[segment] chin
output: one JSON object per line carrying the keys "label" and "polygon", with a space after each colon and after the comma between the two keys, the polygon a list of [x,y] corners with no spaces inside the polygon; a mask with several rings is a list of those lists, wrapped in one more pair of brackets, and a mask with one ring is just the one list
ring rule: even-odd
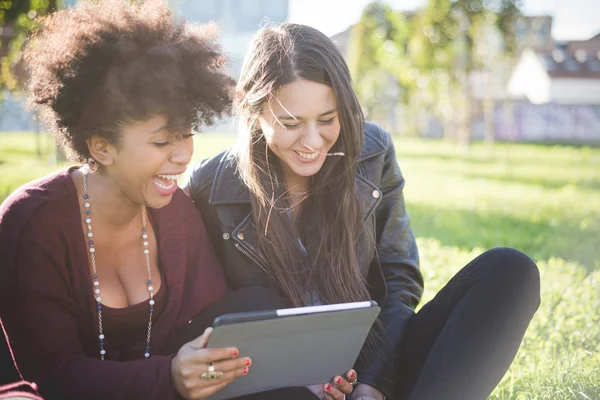
{"label": "chin", "polygon": [[294,172],[298,175],[304,177],[311,177],[315,175],[320,171],[321,167],[322,166],[318,166],[318,167],[305,168],[297,169]]}
{"label": "chin", "polygon": [[153,198],[146,202],[147,206],[154,209],[159,209],[164,207],[168,205],[171,201],[173,197],[173,195],[169,195],[171,196],[161,196],[158,198]]}

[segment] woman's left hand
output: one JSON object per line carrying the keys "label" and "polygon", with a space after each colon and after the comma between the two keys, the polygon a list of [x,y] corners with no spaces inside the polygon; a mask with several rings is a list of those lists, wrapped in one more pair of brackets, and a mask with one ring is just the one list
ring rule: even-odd
{"label": "woman's left hand", "polygon": [[346,377],[345,379],[340,376],[334,377],[332,383],[327,383],[323,385],[313,385],[308,387],[320,400],[345,400],[347,395],[352,394],[353,389],[353,385],[357,380],[357,373],[352,369],[346,373]]}

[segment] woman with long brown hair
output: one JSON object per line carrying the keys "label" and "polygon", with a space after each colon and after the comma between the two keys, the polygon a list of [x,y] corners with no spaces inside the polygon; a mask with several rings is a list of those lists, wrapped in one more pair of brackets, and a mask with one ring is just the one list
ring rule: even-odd
{"label": "woman with long brown hair", "polygon": [[287,24],[260,29],[249,49],[236,90],[236,106],[241,125],[241,134],[235,148],[197,165],[185,187],[202,213],[231,289],[259,286],[273,288],[290,307],[376,299],[383,309],[356,364],[358,381],[351,398],[372,399],[479,399],[488,396],[511,364],[525,330],[539,303],[539,274],[534,261],[514,249],[493,249],[481,255],[460,271],[434,299],[415,314],[423,289],[417,249],[403,198],[404,179],[398,165],[391,135],[375,124],[364,122],[361,108],[353,91],[349,71],[334,43],[319,31],[303,25]]}

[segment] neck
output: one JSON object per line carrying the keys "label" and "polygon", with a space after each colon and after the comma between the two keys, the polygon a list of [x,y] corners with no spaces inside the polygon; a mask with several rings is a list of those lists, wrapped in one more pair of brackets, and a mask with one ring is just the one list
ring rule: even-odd
{"label": "neck", "polygon": [[100,217],[103,222],[116,228],[127,226],[137,219],[141,208],[140,204],[134,202],[125,194],[117,183],[107,174],[101,171],[90,172],[87,175],[87,192],[90,198],[90,202],[94,210],[94,214]]}
{"label": "neck", "polygon": [[290,206],[295,209],[300,208],[302,202],[307,196],[307,194],[310,188],[310,178],[301,176],[291,173],[284,173],[284,178],[288,192],[288,196],[290,200]]}

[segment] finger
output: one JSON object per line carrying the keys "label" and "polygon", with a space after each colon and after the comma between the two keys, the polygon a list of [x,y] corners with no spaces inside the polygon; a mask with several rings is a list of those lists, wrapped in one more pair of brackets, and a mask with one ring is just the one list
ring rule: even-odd
{"label": "finger", "polygon": [[228,385],[232,381],[224,381],[220,382],[214,384],[210,386],[205,386],[201,387],[193,392],[190,399],[204,399],[214,394]]}
{"label": "finger", "polygon": [[[246,356],[242,358],[237,358],[224,361],[221,361],[213,363],[213,368],[214,366],[215,371],[219,371],[225,373],[240,369],[240,370],[246,367],[250,367],[252,364],[252,360]],[[206,370],[208,370],[208,365],[206,365]]]}
{"label": "finger", "polygon": [[213,364],[219,361],[230,360],[228,359],[236,358],[239,354],[239,349],[232,347],[227,347],[223,348],[210,348],[198,349],[189,359],[190,362],[195,365],[199,365],[213,363]]}
{"label": "finger", "polygon": [[208,327],[201,336],[200,336],[187,344],[196,349],[200,349],[205,348],[211,333],[212,333],[213,329],[212,327]]}
{"label": "finger", "polygon": [[200,382],[198,386],[202,388],[209,389],[215,387],[219,387],[230,383],[241,376],[249,374],[250,367],[243,367],[245,368],[233,370],[223,374],[221,378],[213,380],[204,379],[200,378]]}
{"label": "finger", "polygon": [[324,385],[325,393],[325,399],[330,400],[344,400],[345,396],[346,395],[333,386],[328,383]]}
{"label": "finger", "polygon": [[357,381],[357,374],[355,370],[351,369],[346,373],[346,380],[352,384],[356,383]]}
{"label": "finger", "polygon": [[340,391],[343,393],[347,394],[347,395],[352,393],[353,389],[353,387],[351,383],[339,376],[336,376],[333,381],[335,383],[335,387]]}

